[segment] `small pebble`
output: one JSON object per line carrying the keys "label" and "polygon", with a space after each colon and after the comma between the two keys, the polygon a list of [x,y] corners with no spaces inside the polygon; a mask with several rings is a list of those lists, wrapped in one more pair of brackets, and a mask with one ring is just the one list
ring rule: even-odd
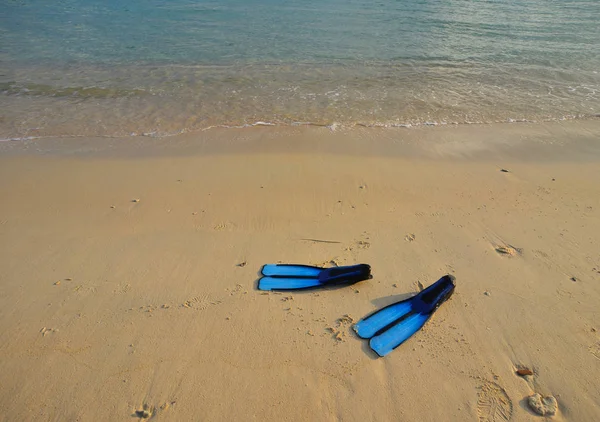
{"label": "small pebble", "polygon": [[113,205],[111,205],[110,208],[112,209],[117,208]]}
{"label": "small pebble", "polygon": [[533,372],[533,371],[527,368],[522,368],[520,369],[519,369],[515,372],[520,376],[526,376],[535,374]]}
{"label": "small pebble", "polygon": [[509,170],[502,168],[504,169],[499,170],[502,172],[506,173],[511,172]]}
{"label": "small pebble", "polygon": [[485,290],[484,295],[489,296],[491,296],[490,292],[486,291]]}
{"label": "small pebble", "polygon": [[242,262],[236,265],[239,267],[243,267],[246,266],[247,262],[245,261]]}
{"label": "small pebble", "polygon": [[576,282],[579,280],[574,276],[570,278],[571,281]]}
{"label": "small pebble", "polygon": [[59,281],[57,281],[53,284],[55,285],[59,285],[62,283]]}
{"label": "small pebble", "polygon": [[137,199],[132,199],[132,202],[136,203],[140,202],[140,199],[136,198]]}

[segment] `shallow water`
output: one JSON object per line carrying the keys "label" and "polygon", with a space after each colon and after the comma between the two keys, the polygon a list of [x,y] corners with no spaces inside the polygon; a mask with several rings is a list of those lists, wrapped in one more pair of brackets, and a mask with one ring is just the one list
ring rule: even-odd
{"label": "shallow water", "polygon": [[127,2],[78,0],[48,2],[40,0],[3,0],[1,22],[0,139],[46,136],[80,136],[166,135],[220,126],[240,126],[252,124],[316,124],[334,127],[359,125],[392,126],[583,118],[600,114],[600,2],[593,0],[397,0],[317,0],[293,1],[271,0],[132,0]]}

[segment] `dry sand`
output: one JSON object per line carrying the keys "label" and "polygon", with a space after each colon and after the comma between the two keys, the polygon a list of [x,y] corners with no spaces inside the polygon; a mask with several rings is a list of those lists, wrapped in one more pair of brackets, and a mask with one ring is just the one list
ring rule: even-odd
{"label": "dry sand", "polygon": [[[526,421],[539,419],[527,407],[527,397],[535,393],[555,396],[560,410],[553,420],[600,421],[600,121],[537,124],[332,132],[324,128],[219,130],[167,139],[53,139],[0,144],[0,419],[10,421],[34,420],[133,421],[145,409],[154,420],[243,421]],[[352,333],[351,324],[377,308],[413,294],[448,272],[457,276],[457,291],[422,330],[386,358],[378,358]],[[330,264],[370,263],[375,278],[343,289],[290,294],[264,293],[254,289],[261,264],[278,263]],[[521,377],[514,372],[526,366],[535,374]]]}

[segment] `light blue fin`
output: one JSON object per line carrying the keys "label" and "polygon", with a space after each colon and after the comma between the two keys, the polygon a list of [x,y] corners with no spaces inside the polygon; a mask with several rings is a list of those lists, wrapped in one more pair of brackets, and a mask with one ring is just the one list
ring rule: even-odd
{"label": "light blue fin", "polygon": [[356,323],[353,327],[359,337],[367,339],[372,337],[379,331],[383,329],[390,324],[408,313],[412,310],[411,300],[409,299],[389,306]]}
{"label": "light blue fin", "polygon": [[389,305],[359,321],[353,328],[361,338],[370,338],[370,347],[381,357],[385,356],[408,339],[425,324],[429,318],[454,292],[456,285],[454,275],[446,275],[414,296],[401,302]]}
{"label": "light blue fin", "polygon": [[313,267],[301,265],[288,265],[268,264],[263,266],[261,273],[265,276],[277,276],[284,277],[288,276],[301,277],[317,277],[325,269],[321,268]]}
{"label": "light blue fin", "polygon": [[284,278],[264,277],[259,280],[258,289],[263,290],[269,291],[274,289],[277,290],[287,290],[300,289],[314,287],[321,285],[321,283],[318,278]]}
{"label": "light blue fin", "polygon": [[394,326],[385,331],[381,334],[370,339],[370,347],[381,357],[385,356],[409,338],[422,327],[429,318],[430,314],[423,314],[417,313],[409,316]]}

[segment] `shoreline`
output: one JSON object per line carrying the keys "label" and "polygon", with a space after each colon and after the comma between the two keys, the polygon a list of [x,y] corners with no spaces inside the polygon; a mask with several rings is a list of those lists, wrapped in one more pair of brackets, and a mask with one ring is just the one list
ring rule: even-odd
{"label": "shoreline", "polygon": [[140,136],[128,137],[98,137],[90,136],[56,137],[0,142],[0,156],[40,154],[95,157],[123,156],[128,158],[167,155],[195,155],[281,153],[309,153],[370,156],[389,156],[426,159],[476,160],[503,159],[522,161],[534,161],[595,160],[600,157],[600,119],[592,119],[537,123],[530,122],[427,126],[406,128],[366,127],[343,128],[334,130],[325,126],[279,126],[263,125],[239,128],[212,128],[208,130],[165,137]]}
{"label": "shoreline", "polygon": [[417,123],[371,123],[355,122],[350,124],[335,122],[327,123],[305,122],[295,122],[291,123],[271,122],[267,120],[258,120],[253,123],[246,123],[238,125],[216,124],[204,128],[184,129],[170,133],[157,134],[158,131],[139,133],[133,132],[128,135],[73,134],[51,135],[33,135],[17,137],[10,137],[0,138],[0,142],[17,142],[50,139],[70,139],[93,138],[119,139],[138,138],[152,138],[167,139],[172,137],[200,135],[208,131],[253,129],[259,127],[269,127],[284,131],[297,128],[322,128],[332,131],[351,131],[357,129],[381,129],[390,130],[419,129],[453,127],[473,127],[526,124],[530,125],[561,124],[566,122],[589,121],[597,121],[600,117],[599,113],[584,115],[570,115],[557,118],[550,118],[543,120],[513,119],[493,121],[451,122],[426,121]]}

